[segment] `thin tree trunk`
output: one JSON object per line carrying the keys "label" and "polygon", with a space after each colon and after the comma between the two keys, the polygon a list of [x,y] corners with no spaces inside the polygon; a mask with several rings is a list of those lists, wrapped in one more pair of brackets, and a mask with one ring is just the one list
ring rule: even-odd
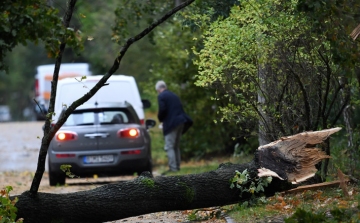
{"label": "thin tree trunk", "polygon": [[258,93],[258,110],[260,114],[259,120],[258,135],[258,141],[260,146],[270,143],[270,140],[268,139],[270,132],[270,128],[268,128],[268,125],[270,125],[269,118],[268,120],[268,116],[263,110],[263,106],[264,108],[266,100],[265,102],[264,92],[266,92],[267,91],[265,82],[266,77],[265,72],[266,72],[264,67],[260,66],[259,68],[258,75],[260,89]]}
{"label": "thin tree trunk", "polygon": [[351,107],[350,103],[348,99],[351,98],[351,93],[348,81],[346,77],[342,77],[340,80],[340,84],[344,87],[340,90],[342,91],[341,98],[341,102],[346,106],[343,112],[343,116],[345,124],[345,128],[347,133],[348,141],[347,145],[349,149],[349,169],[351,174],[354,174],[355,169],[356,159],[355,161],[356,148],[354,148],[354,144],[353,135],[354,137],[353,128],[353,123],[352,118],[353,116]]}
{"label": "thin tree trunk", "polygon": [[[55,102],[58,77],[59,72],[62,59],[62,55],[65,49],[66,44],[65,39],[66,37],[64,36],[60,45],[58,56],[56,58],[55,68],[51,85],[51,92],[50,103],[48,112],[51,116],[46,118],[44,131],[44,136],[42,139],[41,147],[39,153],[37,167],[30,189],[30,194],[34,196],[38,191],[39,187],[43,174],[45,170],[46,157],[48,148],[50,143],[53,136],[49,134],[50,127],[52,115],[54,111],[54,106]],[[68,28],[70,23],[75,5],[77,0],[69,0],[67,4],[67,9],[63,18],[63,27]]]}

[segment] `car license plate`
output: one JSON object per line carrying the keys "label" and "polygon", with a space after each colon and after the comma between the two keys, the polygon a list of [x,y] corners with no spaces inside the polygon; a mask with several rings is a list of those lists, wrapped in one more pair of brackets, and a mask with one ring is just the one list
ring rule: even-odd
{"label": "car license plate", "polygon": [[95,163],[109,163],[114,161],[114,159],[113,155],[101,155],[97,156],[85,156],[83,159],[84,163],[88,164]]}

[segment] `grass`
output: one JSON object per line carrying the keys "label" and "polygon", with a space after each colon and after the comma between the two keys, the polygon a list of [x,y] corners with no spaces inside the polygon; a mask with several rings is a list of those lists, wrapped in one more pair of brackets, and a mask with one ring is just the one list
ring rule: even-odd
{"label": "grass", "polygon": [[152,156],[154,168],[158,167],[162,165],[166,165],[167,161],[167,158],[166,153],[164,149],[164,139],[163,135],[162,130],[158,128],[159,123],[157,118],[156,113],[152,113],[147,111],[146,114],[146,118],[148,119],[152,119],[156,120],[157,124],[155,127],[150,129],[149,131],[151,139],[151,144]]}
{"label": "grass", "polygon": [[[210,159],[192,160],[184,162],[181,163],[181,167],[180,171],[169,174],[170,175],[178,175],[197,174],[212,171],[217,169],[221,163],[225,163],[229,162],[234,163],[244,163],[250,161],[252,157],[248,156],[240,157],[227,157],[223,156],[225,157],[214,157]],[[166,163],[165,165],[160,166],[156,169],[160,174],[168,169]]]}
{"label": "grass", "polygon": [[[252,205],[241,203],[221,207],[222,211],[228,215],[236,222],[248,223],[261,222],[311,223],[326,222],[332,223],[339,222],[347,222],[360,223],[360,203],[360,189],[359,185],[348,185],[348,190],[350,194],[349,198],[345,197],[343,191],[338,187],[329,188],[314,190],[309,190],[293,194],[286,195],[279,193],[272,197],[265,199],[256,199]],[[250,157],[235,158],[233,157],[224,157],[211,160],[202,160],[199,162],[187,162],[182,165],[182,170],[170,175],[182,175],[187,174],[200,173],[216,169],[220,163],[227,162],[240,163],[249,161]],[[199,216],[195,217],[194,211],[189,213],[189,218],[200,220]],[[218,212],[218,209],[213,210]]]}
{"label": "grass", "polygon": [[[259,222],[280,222],[293,223],[297,222],[301,223],[322,222],[347,222],[360,223],[360,213],[359,208],[360,194],[359,196],[360,189],[359,185],[348,185],[348,190],[350,193],[349,199],[345,197],[342,190],[337,187],[315,190],[311,190],[289,195],[278,194],[272,197],[262,200],[262,203],[258,198],[251,206],[240,203],[221,207],[222,212],[226,212],[235,222],[250,223]],[[230,162],[235,163],[245,163],[250,161],[254,156],[229,157],[212,157],[211,159],[193,160],[181,163],[181,171],[174,173],[169,175],[181,175],[202,173],[214,170],[222,163]],[[166,153],[164,150],[164,141],[161,129],[160,130],[157,126],[149,131],[152,138],[152,154],[154,166],[154,171],[161,173],[168,169]],[[335,172],[339,166],[339,162],[333,162],[338,159],[337,155],[342,153],[333,153],[334,159],[330,160],[329,172]],[[189,219],[196,220],[206,219],[207,217],[199,217],[198,210],[189,211]],[[157,120],[156,115],[147,113],[147,117]],[[212,213],[220,211],[215,209],[206,215],[212,217]],[[337,179],[330,175],[329,180]],[[213,215],[218,217],[218,214]]]}
{"label": "grass", "polygon": [[[309,190],[295,194],[286,195],[279,193],[272,197],[262,200],[262,202],[258,199],[250,206],[243,203],[235,204],[221,207],[222,212],[227,214],[236,222],[248,223],[273,222],[299,223],[324,222],[324,223],[347,222],[360,223],[360,213],[359,209],[360,193],[360,189],[359,185],[348,185],[348,190],[350,194],[349,198],[345,197],[343,191],[338,187],[315,190]],[[235,163],[245,163],[250,161],[254,157],[250,156],[244,156],[242,157],[215,157],[211,159],[207,159],[182,162],[180,171],[168,175],[177,175],[196,174],[215,170],[222,163],[230,162]],[[206,211],[206,216],[200,214],[202,211],[196,210],[188,212],[188,218],[194,221],[208,220],[218,215],[219,209],[215,209],[212,211]],[[167,169],[166,161],[158,162],[158,164],[154,171],[162,172]]]}
{"label": "grass", "polygon": [[[250,223],[263,222],[310,223],[327,222],[331,223],[340,222],[347,222],[360,223],[360,213],[359,209],[360,193],[360,189],[359,185],[348,185],[348,190],[350,194],[349,198],[345,197],[343,191],[338,187],[329,188],[314,190],[309,190],[293,194],[286,195],[279,193],[272,197],[264,199],[256,199],[252,205],[241,203],[221,207],[221,210],[231,217],[235,222]],[[247,162],[253,157],[218,157],[211,160],[205,160],[184,162],[180,171],[175,173],[169,175],[179,175],[200,173],[215,170],[219,164],[226,162],[239,163]],[[195,216],[195,213],[199,214],[200,210],[194,210],[189,213],[189,219],[200,221],[201,218],[206,219],[206,217],[199,215]],[[211,215],[215,216],[214,212],[218,212],[220,210],[216,209],[212,212],[207,211],[207,216]]]}
{"label": "grass", "polygon": [[237,222],[251,223],[256,222],[272,222],[282,220],[289,223],[296,222],[302,222],[307,223],[316,222],[360,222],[359,201],[359,186],[350,185],[348,188],[351,196],[347,199],[340,188],[329,188],[321,190],[308,190],[300,193],[288,195],[277,194],[276,196],[268,198],[265,203],[257,205],[253,207],[244,208],[239,205],[235,205],[224,207],[229,210],[228,214]]}

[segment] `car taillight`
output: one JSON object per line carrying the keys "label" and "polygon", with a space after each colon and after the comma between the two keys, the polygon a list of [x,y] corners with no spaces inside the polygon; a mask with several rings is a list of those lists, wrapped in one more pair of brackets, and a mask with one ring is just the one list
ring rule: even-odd
{"label": "car taillight", "polygon": [[140,124],[142,125],[146,124],[145,123],[144,119],[140,119]]}
{"label": "car taillight", "polygon": [[56,154],[56,157],[59,158],[68,158],[75,157],[75,154]]}
{"label": "car taillight", "polygon": [[59,131],[56,135],[56,140],[59,141],[66,141],[73,140],[77,139],[77,133],[69,131]]}
{"label": "car taillight", "polygon": [[141,150],[131,150],[129,151],[122,151],[121,154],[124,155],[137,155],[141,154]]}
{"label": "car taillight", "polygon": [[117,133],[119,137],[124,138],[135,138],[139,137],[140,133],[139,129],[135,128],[129,128],[125,129],[122,129],[117,132],[119,133]]}

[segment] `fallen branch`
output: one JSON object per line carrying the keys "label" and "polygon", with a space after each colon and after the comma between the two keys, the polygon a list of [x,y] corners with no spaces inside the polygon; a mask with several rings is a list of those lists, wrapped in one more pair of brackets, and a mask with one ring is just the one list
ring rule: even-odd
{"label": "fallen branch", "polygon": [[[327,188],[332,187],[336,187],[340,186],[341,181],[340,180],[336,180],[336,181],[327,182],[315,184],[310,185],[300,186],[296,188],[282,192],[281,194],[285,195],[286,194],[293,194],[302,192],[308,190],[315,190]],[[350,181],[345,181],[348,182]]]}
{"label": "fallen branch", "polygon": [[[272,196],[276,193],[293,189],[298,182],[305,180],[312,176],[316,169],[314,165],[321,160],[328,157],[315,145],[325,140],[332,134],[340,130],[340,127],[321,131],[301,133],[293,136],[283,138],[277,141],[261,147],[256,151],[254,160],[245,164],[221,164],[217,170],[204,173],[179,176],[157,177],[153,178],[147,171],[134,180],[105,185],[92,190],[63,194],[38,193],[34,198],[29,192],[25,192],[19,196],[19,200],[16,204],[18,211],[18,218],[25,218],[25,223],[40,222],[93,223],[111,221],[144,214],[163,211],[185,210],[228,205],[248,200],[254,196]],[[240,187],[249,188],[258,177],[272,176],[273,180],[261,193],[243,192],[237,189],[230,189],[230,182],[234,177],[236,171],[243,172],[246,170],[248,174],[247,180],[243,181]]]}

